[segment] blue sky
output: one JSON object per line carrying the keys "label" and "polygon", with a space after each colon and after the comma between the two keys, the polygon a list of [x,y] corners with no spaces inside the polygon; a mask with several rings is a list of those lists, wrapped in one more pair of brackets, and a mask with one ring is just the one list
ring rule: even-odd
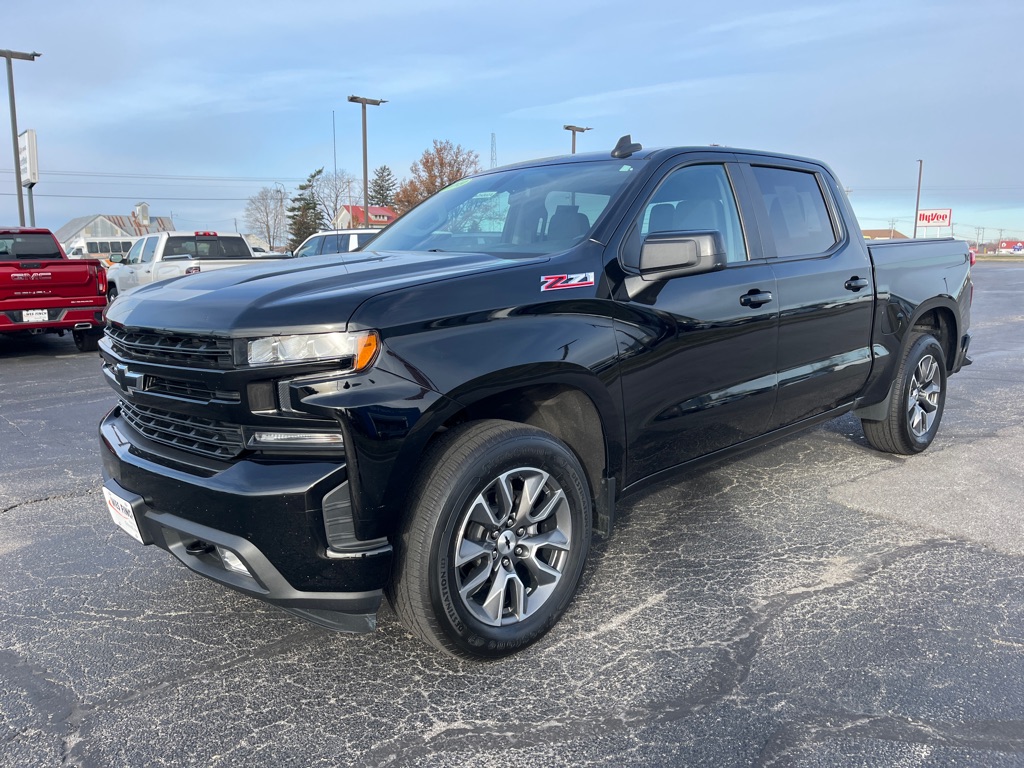
{"label": "blue sky", "polygon": [[[97,1],[16,3],[5,9],[0,48],[43,53],[36,62],[14,62],[19,130],[36,129],[42,178],[35,190],[36,223],[56,229],[72,217],[97,213],[128,213],[135,202],[147,200],[153,214],[172,215],[181,229],[241,227],[246,197],[277,181],[290,191],[316,167],[334,167],[336,137],[338,169],[361,176],[360,108],[345,101],[349,94],[389,100],[369,110],[369,168],[387,164],[401,180],[433,139],[447,139],[476,151],[487,168],[494,133],[499,165],[569,152],[568,123],[593,127],[578,137],[578,151],[609,150],[625,132],[648,147],[714,143],[804,155],[827,161],[840,177],[865,228],[912,229],[919,158],[925,162],[921,208],[952,208],[956,236],[973,239],[981,226],[987,237],[1024,235],[1023,50],[1015,41],[1024,27],[1024,3],[1002,0],[815,3],[781,1],[685,4],[676,2],[463,2],[229,2],[121,3]],[[6,98],[0,100],[0,223],[18,222]]]}

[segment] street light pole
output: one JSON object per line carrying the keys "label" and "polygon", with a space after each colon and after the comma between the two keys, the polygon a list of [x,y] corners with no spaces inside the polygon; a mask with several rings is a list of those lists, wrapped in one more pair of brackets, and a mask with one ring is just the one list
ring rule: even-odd
{"label": "street light pole", "polygon": [[363,154],[363,180],[364,202],[364,218],[363,227],[366,228],[370,227],[369,220],[368,195],[368,167],[367,144],[367,124],[366,109],[367,105],[378,106],[387,102],[387,100],[373,99],[350,95],[347,100],[353,103],[358,103],[362,105],[362,132]]}
{"label": "street light pole", "polygon": [[572,136],[571,150],[571,154],[576,154],[576,134],[591,130],[591,127],[581,127],[573,125],[563,125],[564,129],[571,132]]}
{"label": "street light pole", "polygon": [[20,226],[25,227],[25,215],[22,184],[20,154],[19,150],[12,63],[13,59],[33,61],[43,54],[30,53],[7,50],[0,50],[0,57],[6,58],[6,65],[9,95],[10,113],[14,159],[15,178],[17,189],[17,195]]}
{"label": "street light pole", "polygon": [[918,161],[919,165],[919,175],[917,187],[917,195],[915,209],[915,219],[913,236],[916,240],[917,236],[918,221],[920,208],[920,201],[921,185],[923,170],[923,160],[919,159]]}

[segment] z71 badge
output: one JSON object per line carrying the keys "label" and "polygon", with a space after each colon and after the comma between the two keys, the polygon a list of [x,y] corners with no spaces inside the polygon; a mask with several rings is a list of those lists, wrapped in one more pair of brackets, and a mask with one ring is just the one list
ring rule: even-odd
{"label": "z71 badge", "polygon": [[594,272],[569,274],[541,276],[541,292],[547,291],[576,288],[594,285]]}

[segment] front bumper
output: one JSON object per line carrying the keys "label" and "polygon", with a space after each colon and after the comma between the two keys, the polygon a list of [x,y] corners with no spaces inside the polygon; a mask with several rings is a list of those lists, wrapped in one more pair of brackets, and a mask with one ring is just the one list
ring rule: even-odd
{"label": "front bumper", "polygon": [[[109,491],[130,504],[144,543],[163,548],[192,570],[223,585],[278,606],[322,626],[341,631],[364,632],[372,630],[391,567],[392,547],[383,541],[367,542],[366,548],[349,548],[342,554],[329,547],[324,522],[324,497],[347,485],[347,465],[340,460],[245,459],[224,465],[199,467],[176,461],[175,450],[152,444],[126,424],[116,408],[101,421],[100,430],[105,486]],[[228,570],[217,548],[233,553],[249,573]]]}

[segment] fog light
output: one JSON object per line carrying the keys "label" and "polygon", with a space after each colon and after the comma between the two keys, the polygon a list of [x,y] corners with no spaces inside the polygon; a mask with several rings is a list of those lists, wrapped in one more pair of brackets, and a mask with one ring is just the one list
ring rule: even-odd
{"label": "fog light", "polygon": [[253,575],[236,554],[222,547],[217,546],[216,550],[222,561],[225,568],[230,571],[250,576]]}

